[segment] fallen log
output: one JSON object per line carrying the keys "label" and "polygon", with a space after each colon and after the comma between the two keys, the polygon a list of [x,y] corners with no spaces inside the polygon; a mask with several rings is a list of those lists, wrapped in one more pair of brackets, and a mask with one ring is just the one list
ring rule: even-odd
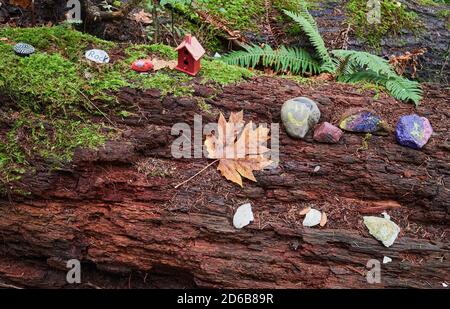
{"label": "fallen log", "polygon": [[[161,97],[158,90],[140,91],[126,88],[117,96],[123,106],[137,106],[141,114],[124,119],[113,119],[124,130],[121,137],[96,150],[77,149],[71,166],[53,172],[44,168],[24,177],[16,185],[31,195],[3,197],[0,201],[0,284],[17,287],[68,287],[66,260],[77,259],[81,262],[82,282],[79,287],[90,288],[117,287],[312,288],[373,288],[392,287],[439,288],[448,279],[450,266],[450,248],[448,243],[450,202],[450,161],[448,144],[449,90],[436,91],[432,86],[426,87],[425,100],[418,109],[383,95],[379,98],[350,86],[332,83],[313,86],[302,86],[288,80],[260,77],[241,84],[228,86],[212,97],[209,86],[197,85],[194,97]],[[245,182],[243,189],[227,181],[213,167],[176,190],[176,185],[198,172],[211,161],[204,159],[173,159],[170,152],[172,141],[177,137],[170,134],[172,125],[179,122],[193,123],[194,114],[204,115],[203,122],[216,122],[219,109],[226,114],[243,109],[245,120],[260,123],[280,122],[280,106],[285,100],[297,96],[307,96],[317,101],[322,112],[322,120],[335,123],[346,109],[367,106],[376,111],[393,127],[399,115],[416,112],[429,118],[436,133],[422,151],[399,147],[392,136],[373,136],[366,149],[361,149],[362,135],[348,134],[336,145],[317,144],[309,134],[305,140],[293,140],[280,130],[280,166],[256,173],[257,183]],[[394,245],[387,248],[370,236],[362,222],[361,209],[382,206],[402,229]],[[322,228],[303,228],[300,212],[304,207],[312,207],[328,213],[328,224]],[[240,230],[233,228],[232,219],[235,208],[247,202],[252,204],[255,222]],[[370,260],[382,261],[385,255],[393,259],[390,264],[381,264],[381,283],[369,284],[366,277]]]}

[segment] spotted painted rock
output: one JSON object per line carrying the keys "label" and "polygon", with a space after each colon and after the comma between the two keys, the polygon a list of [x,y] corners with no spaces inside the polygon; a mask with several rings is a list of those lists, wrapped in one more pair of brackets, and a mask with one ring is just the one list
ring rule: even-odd
{"label": "spotted painted rock", "polygon": [[14,46],[13,50],[14,48],[15,53],[21,56],[28,56],[34,53],[35,52],[35,48],[31,45],[26,43],[18,43]]}
{"label": "spotted painted rock", "polygon": [[304,138],[308,131],[317,124],[320,118],[321,114],[315,102],[307,98],[303,97],[299,97],[286,101],[283,105],[281,111],[281,118],[284,126],[287,132],[291,137],[296,138]]}
{"label": "spotted painted rock", "polygon": [[382,132],[386,131],[386,124],[381,119],[381,118],[375,115],[370,111],[361,111],[344,117],[340,122],[339,127],[346,131],[362,133],[369,133]]}
{"label": "spotted painted rock", "polygon": [[341,138],[343,133],[342,130],[335,126],[327,122],[324,122],[321,124],[315,129],[313,139],[319,142],[326,143],[335,143],[339,142],[340,138]]}
{"label": "spotted painted rock", "polygon": [[432,126],[427,118],[412,114],[413,115],[402,116],[398,122],[396,129],[396,138],[399,144],[403,146],[409,147],[415,149],[420,149],[427,143],[431,136],[433,132]]}
{"label": "spotted painted rock", "polygon": [[147,72],[153,69],[154,66],[150,59],[139,59],[133,62],[131,67],[134,71],[141,72]]}

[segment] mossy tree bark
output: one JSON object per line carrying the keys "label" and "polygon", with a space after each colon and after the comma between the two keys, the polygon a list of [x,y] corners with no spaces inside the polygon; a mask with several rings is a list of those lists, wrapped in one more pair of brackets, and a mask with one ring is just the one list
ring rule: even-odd
{"label": "mossy tree bark", "polygon": [[[192,176],[209,163],[206,159],[173,159],[171,152],[171,125],[181,122],[192,124],[194,114],[202,114],[204,122],[216,122],[218,109],[225,112],[244,110],[245,120],[260,123],[280,122],[280,105],[285,100],[299,95],[309,96],[319,103],[323,120],[335,123],[346,108],[370,106],[385,117],[391,125],[399,115],[414,112],[413,107],[384,96],[375,100],[367,93],[360,93],[351,86],[337,84],[310,86],[300,86],[290,81],[267,78],[258,78],[246,83],[226,87],[211,100],[214,89],[198,84],[193,97],[161,97],[158,90],[141,91],[126,88],[117,96],[122,106],[139,109],[136,116],[112,119],[123,129],[122,137],[97,150],[78,149],[72,163],[65,169],[53,171],[41,167],[15,184],[31,195],[3,197],[0,202],[0,281],[3,285],[23,287],[66,287],[66,260],[77,259],[82,262],[82,287],[153,287],[316,288],[439,287],[448,278],[450,266],[448,237],[450,204],[450,167],[449,145],[445,138],[448,133],[448,96],[427,88],[425,101],[418,111],[430,118],[436,134],[423,151],[399,147],[392,137],[373,136],[367,149],[361,149],[362,136],[346,133],[338,145],[326,145],[313,142],[310,136],[303,140],[293,140],[280,131],[280,164],[277,168],[257,173],[257,183],[246,182],[243,189],[228,182],[213,168],[176,190],[175,185]],[[403,230],[392,248],[385,248],[368,234],[362,223],[362,214],[377,214],[386,209]],[[324,228],[303,228],[298,213],[306,205],[328,212],[329,222]],[[246,201],[252,204],[256,222],[237,231],[231,223],[234,210]],[[370,259],[382,260],[386,255],[394,261],[381,266],[381,283],[372,285],[366,281],[366,265]]]}

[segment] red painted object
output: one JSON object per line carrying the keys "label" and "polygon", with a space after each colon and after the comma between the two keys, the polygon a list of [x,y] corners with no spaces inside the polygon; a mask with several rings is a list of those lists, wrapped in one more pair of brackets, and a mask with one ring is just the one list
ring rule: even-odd
{"label": "red painted object", "polygon": [[187,35],[182,43],[177,47],[178,55],[178,64],[176,69],[180,71],[188,74],[194,76],[200,71],[201,65],[200,60],[205,53],[204,49],[195,37],[190,36],[192,35]]}
{"label": "red painted object", "polygon": [[140,59],[135,61],[132,64],[132,68],[134,71],[141,72],[147,72],[151,70],[154,66],[150,59]]}

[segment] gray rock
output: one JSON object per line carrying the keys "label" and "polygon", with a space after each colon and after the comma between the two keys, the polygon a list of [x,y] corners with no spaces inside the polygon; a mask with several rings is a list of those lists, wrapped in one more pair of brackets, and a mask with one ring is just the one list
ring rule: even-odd
{"label": "gray rock", "polygon": [[386,218],[382,218],[373,216],[366,216],[362,218],[364,219],[364,223],[368,229],[370,234],[383,243],[384,246],[389,247],[393,244],[397,237],[400,231],[398,225]]}
{"label": "gray rock", "polygon": [[321,223],[320,222],[322,217],[322,213],[319,211],[315,209],[311,209],[306,215],[303,221],[303,226],[308,227],[312,227],[317,225]]}
{"label": "gray rock", "polygon": [[241,205],[237,210],[233,218],[233,224],[235,228],[240,229],[246,226],[251,222],[255,220],[254,219],[253,213],[251,208],[251,204],[247,203],[248,204]]}
{"label": "gray rock", "polygon": [[305,97],[299,97],[286,101],[283,105],[281,111],[281,118],[284,126],[287,132],[291,137],[296,138],[304,138],[308,131],[316,125],[319,121],[321,115],[320,111],[315,102]]}

